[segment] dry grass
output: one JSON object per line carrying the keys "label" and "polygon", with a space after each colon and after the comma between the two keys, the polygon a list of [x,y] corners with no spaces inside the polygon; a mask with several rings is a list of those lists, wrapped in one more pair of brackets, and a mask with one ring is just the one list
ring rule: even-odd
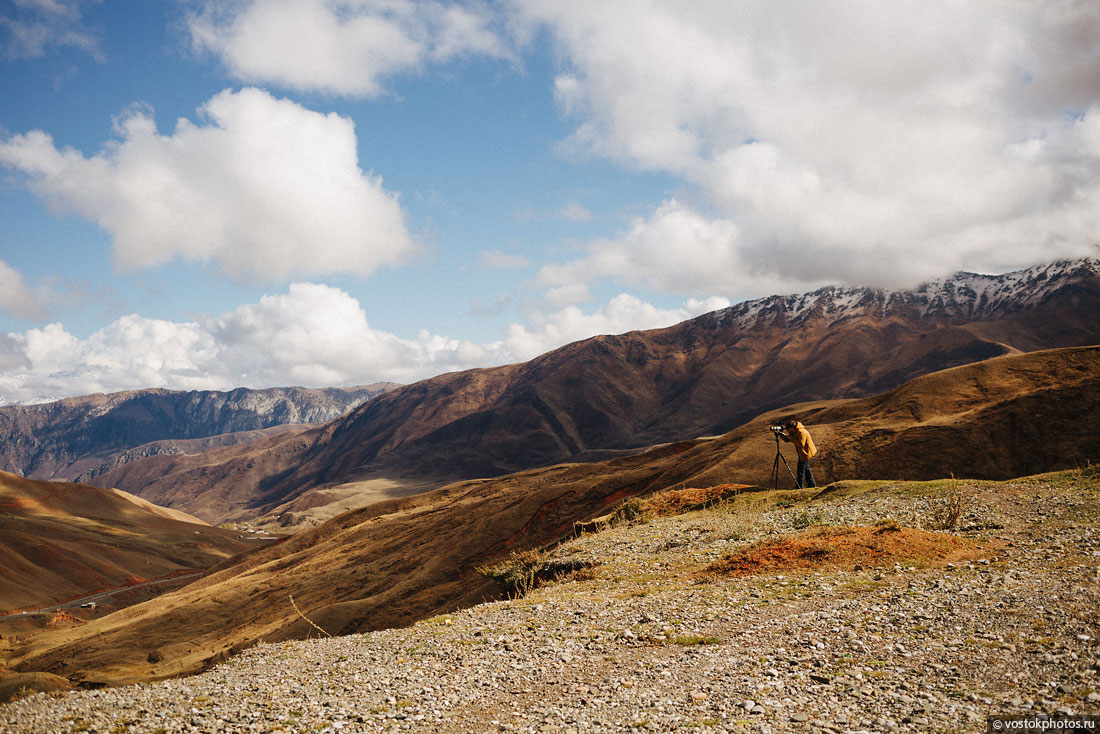
{"label": "dry grass", "polygon": [[924,566],[979,557],[982,553],[974,541],[955,536],[902,527],[893,521],[884,521],[873,527],[819,527],[773,540],[758,543],[734,553],[708,567],[705,573],[732,576],[806,570],[828,567],[873,567],[898,563]]}
{"label": "dry grass", "polygon": [[935,502],[932,507],[929,518],[925,525],[927,529],[944,531],[956,528],[959,520],[964,511],[964,504],[963,495],[959,488],[957,480],[953,480],[946,495]]}
{"label": "dry grass", "polygon": [[512,551],[507,558],[494,564],[485,564],[475,568],[476,572],[496,582],[506,598],[515,599],[522,598],[536,588],[544,584],[559,581],[580,581],[594,578],[595,574],[592,563],[554,561],[550,559],[550,552],[542,548],[533,548],[521,551]]}

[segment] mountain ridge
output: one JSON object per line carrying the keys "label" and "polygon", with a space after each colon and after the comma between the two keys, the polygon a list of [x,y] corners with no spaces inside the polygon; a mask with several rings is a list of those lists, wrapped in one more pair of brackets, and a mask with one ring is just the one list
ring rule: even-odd
{"label": "mountain ridge", "polygon": [[795,314],[791,321],[797,321],[799,315],[820,308],[835,321],[848,318],[870,305],[879,308],[881,317],[914,310],[924,317],[936,316],[972,320],[988,318],[1037,303],[1048,297],[1060,286],[1077,279],[1100,276],[1100,258],[1083,258],[1075,260],[1064,260],[999,275],[990,275],[960,271],[946,278],[926,283],[911,289],[894,290],[863,287],[827,286],[808,293],[770,296],[747,301],[703,315],[723,319],[734,319],[744,327],[749,326],[756,315],[780,310]]}
{"label": "mountain ridge", "polygon": [[366,386],[316,389],[294,387],[257,390],[242,388],[229,391],[175,391],[158,388],[74,397],[43,404],[0,406],[0,469],[39,479],[62,479],[91,478],[118,456],[147,445],[146,453],[187,452],[182,442],[171,446],[152,446],[156,441],[185,441],[224,436],[224,442],[247,442],[257,437],[246,435],[247,431],[262,431],[281,426],[327,422],[393,386],[388,382]]}
{"label": "mountain ridge", "polygon": [[1056,263],[998,276],[963,274],[909,291],[826,288],[807,294],[757,299],[661,329],[598,336],[561,347],[523,363],[446,374],[387,391],[331,423],[302,432],[208,455],[157,457],[135,461],[97,477],[95,482],[116,486],[166,506],[179,507],[211,521],[275,513],[310,492],[379,480],[404,485],[391,496],[463,479],[490,477],[561,462],[608,458],[655,444],[725,432],[767,410],[798,402],[866,396],[891,389],[923,374],[1008,354],[1100,343],[1100,259]]}

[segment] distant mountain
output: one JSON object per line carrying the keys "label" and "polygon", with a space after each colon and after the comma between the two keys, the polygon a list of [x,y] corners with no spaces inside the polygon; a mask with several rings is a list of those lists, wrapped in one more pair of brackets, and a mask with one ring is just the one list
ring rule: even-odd
{"label": "distant mountain", "polygon": [[208,391],[185,392],[151,389],[65,399],[46,404],[0,406],[0,470],[40,479],[89,479],[114,466],[151,455],[191,453],[216,446],[248,442],[260,436],[254,432],[290,425],[326,423],[395,385],[384,383],[364,387],[319,389],[279,388],[259,390],[239,389],[228,392]]}
{"label": "distant mountain", "polygon": [[124,492],[77,484],[30,480],[0,471],[0,554],[5,560],[0,566],[0,613],[55,604],[101,591],[197,569],[206,569],[251,547],[234,532],[213,527],[181,512],[161,508]]}
{"label": "distant mountain", "polygon": [[195,671],[255,641],[306,637],[318,634],[299,613],[332,634],[345,634],[406,624],[494,597],[494,587],[474,570],[511,552],[552,543],[571,534],[574,522],[605,514],[625,499],[671,488],[702,488],[728,483],[767,482],[775,447],[766,424],[793,411],[807,421],[821,448],[817,471],[830,481],[855,478],[1010,477],[1019,471],[1034,472],[1082,466],[1100,459],[1100,346],[1009,356],[923,376],[881,396],[794,406],[763,415],[720,437],[667,444],[642,453],[593,464],[568,463],[491,479],[456,483],[428,493],[360,508],[218,568],[214,573],[176,593],[91,622],[77,630],[37,636],[13,655],[7,667],[24,672],[43,670],[93,681],[129,681]]}
{"label": "distant mountain", "polygon": [[663,329],[597,337],[571,344],[522,364],[447,374],[389,391],[330,424],[305,433],[208,455],[161,457],[133,463],[97,478],[97,482],[126,489],[160,504],[186,509],[208,520],[282,512],[311,490],[343,487],[370,479],[438,485],[451,480],[493,476],[558,462],[606,458],[655,444],[724,432],[765,411],[794,402],[866,396],[893,388],[919,375],[1006,354],[1100,343],[1100,259],[1050,264],[995,277],[965,273],[906,292],[860,288],[824,288],[807,294],[756,299]]}

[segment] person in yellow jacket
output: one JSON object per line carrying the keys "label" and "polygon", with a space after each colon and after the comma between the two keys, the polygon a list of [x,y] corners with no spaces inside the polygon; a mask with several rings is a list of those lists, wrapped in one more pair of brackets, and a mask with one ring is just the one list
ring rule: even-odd
{"label": "person in yellow jacket", "polygon": [[808,431],[801,422],[790,418],[784,425],[784,432],[780,433],[780,437],[794,445],[798,458],[796,477],[796,488],[817,487],[810,466],[810,459],[816,455],[817,449]]}

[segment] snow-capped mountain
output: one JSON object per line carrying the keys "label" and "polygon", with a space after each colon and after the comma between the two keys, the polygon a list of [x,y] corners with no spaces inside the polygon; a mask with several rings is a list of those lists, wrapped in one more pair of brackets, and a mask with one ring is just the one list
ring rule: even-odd
{"label": "snow-capped mountain", "polygon": [[953,322],[995,318],[1039,304],[1059,290],[1100,276],[1100,259],[1085,258],[1042,265],[1000,275],[987,275],[964,272],[908,290],[827,287],[803,294],[767,297],[741,303],[713,314],[718,321],[736,324],[743,328],[753,328],[778,319],[794,326],[812,317],[819,317],[829,324],[856,317],[889,318],[895,316]]}

